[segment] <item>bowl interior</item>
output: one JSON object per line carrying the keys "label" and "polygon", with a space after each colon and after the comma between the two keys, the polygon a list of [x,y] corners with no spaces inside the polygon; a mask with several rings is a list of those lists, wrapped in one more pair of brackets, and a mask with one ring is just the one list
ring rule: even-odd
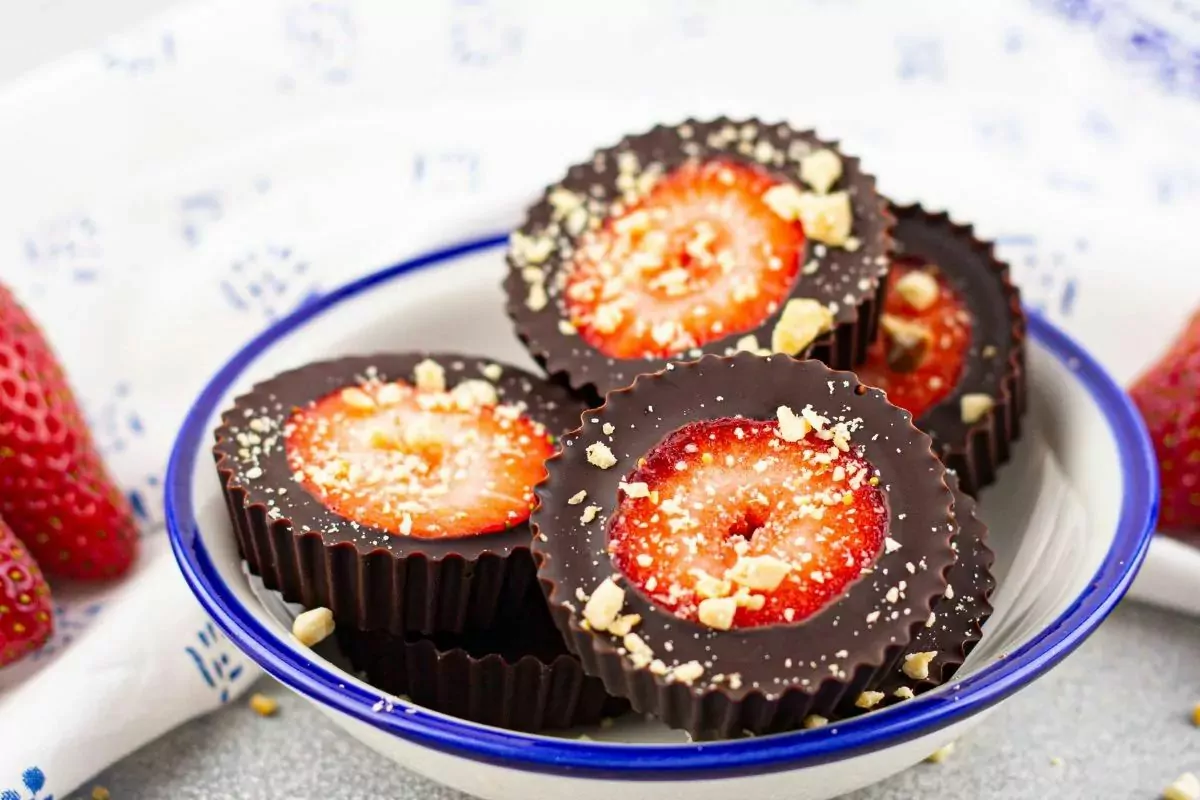
{"label": "bowl interior", "polygon": [[1041,319],[1032,318],[1028,358],[1030,407],[1022,439],[997,485],[982,493],[980,511],[990,529],[999,586],[983,641],[953,683],[900,706],[830,728],[699,747],[658,724],[630,718],[611,728],[583,731],[593,740],[623,744],[618,750],[639,752],[639,760],[624,759],[602,744],[555,737],[509,733],[457,720],[386,697],[396,711],[374,711],[381,694],[339,667],[340,657],[330,645],[314,653],[295,644],[289,634],[292,610],[243,571],[208,450],[220,411],[255,382],[311,361],[342,355],[425,348],[476,353],[537,369],[512,334],[499,285],[505,267],[500,239],[486,239],[391,268],[342,288],[294,313],[256,339],[226,366],[196,403],[172,456],[167,502],[172,538],[186,578],[218,623],[263,666],[297,690],[376,726],[433,745],[533,763],[613,764],[637,770],[639,764],[668,768],[786,758],[831,758],[844,749],[867,746],[945,724],[997,701],[1062,657],[1104,616],[1125,589],[1147,543],[1156,489],[1145,435],[1121,393],[1087,355]]}

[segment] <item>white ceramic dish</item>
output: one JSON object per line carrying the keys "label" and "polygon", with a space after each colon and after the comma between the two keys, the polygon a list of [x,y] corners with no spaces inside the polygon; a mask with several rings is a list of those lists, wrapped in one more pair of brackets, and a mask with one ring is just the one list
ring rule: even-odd
{"label": "white ceramic dish", "polygon": [[954,683],[891,709],[825,728],[729,742],[694,744],[654,723],[631,719],[610,729],[585,731],[589,739],[519,734],[469,723],[386,697],[339,668],[335,652],[307,650],[290,639],[288,608],[246,576],[237,552],[210,457],[211,432],[228,401],[257,381],[310,361],[347,354],[421,348],[459,350],[530,365],[501,308],[502,238],[494,236],[433,253],[364,277],[298,309],[246,345],[212,380],[190,410],[172,453],[166,492],[168,528],[183,574],[200,601],[234,642],[283,683],[312,701],[354,737],[396,762],[458,789],[492,800],[651,798],[727,799],[731,792],[764,800],[802,800],[832,797],[882,779],[914,763],[978,723],[988,709],[1040,675],[1079,644],[1124,594],[1149,543],[1158,494],[1152,452],[1138,417],[1119,388],[1086,353],[1043,319],[1031,318],[1029,358],[1030,409],[1024,437],[997,485],[984,493],[980,505],[998,555],[996,609],[982,642]]}

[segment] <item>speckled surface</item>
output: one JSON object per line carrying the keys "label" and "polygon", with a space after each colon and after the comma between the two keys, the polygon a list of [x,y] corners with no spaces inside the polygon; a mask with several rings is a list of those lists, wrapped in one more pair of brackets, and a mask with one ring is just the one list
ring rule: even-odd
{"label": "speckled surface", "polygon": [[[897,800],[970,797],[976,800],[1046,800],[1050,798],[1127,799],[1153,798],[1182,771],[1200,772],[1200,730],[1191,724],[1191,707],[1200,700],[1200,621],[1125,603],[1080,650],[1057,669],[1007,703],[961,742],[949,760],[941,764],[922,764],[882,784],[849,796],[853,800]],[[150,798],[193,800],[230,797],[259,800],[270,798],[320,797],[335,800],[388,797],[400,800],[465,800],[466,796],[433,784],[383,760],[345,735],[302,700],[266,678],[256,688],[279,699],[281,709],[275,718],[259,718],[241,700],[210,716],[188,724],[110,768],[74,797],[84,800],[94,785],[106,786],[115,800]]]}

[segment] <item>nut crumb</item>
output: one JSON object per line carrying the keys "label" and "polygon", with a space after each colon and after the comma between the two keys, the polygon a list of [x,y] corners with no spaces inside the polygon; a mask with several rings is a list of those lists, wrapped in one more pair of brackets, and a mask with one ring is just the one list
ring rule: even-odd
{"label": "nut crumb", "polygon": [[375,402],[373,398],[359,387],[347,387],[342,390],[341,394],[341,398],[344,403],[352,408],[363,410],[370,409],[375,406]]}
{"label": "nut crumb", "polygon": [[749,589],[769,592],[775,590],[792,570],[791,564],[771,555],[766,555],[750,557],[740,556],[733,567],[726,571],[725,578]]}
{"label": "nut crumb", "polygon": [[590,524],[596,517],[602,509],[600,506],[594,505],[589,505],[585,507],[580,519],[582,524]]}
{"label": "nut crumb", "polygon": [[641,623],[642,619],[641,615],[636,614],[627,614],[619,616],[609,627],[609,632],[616,636],[626,637],[635,627]]}
{"label": "nut crumb", "polygon": [[973,424],[977,422],[994,407],[994,399],[988,395],[980,393],[972,393],[962,396],[960,401],[961,419],[968,424]]}
{"label": "nut crumb", "polygon": [[503,373],[503,369],[499,364],[491,363],[481,367],[480,370],[484,377],[493,382],[498,381],[501,377]]}
{"label": "nut crumb", "polygon": [[800,416],[796,415],[792,409],[786,406],[778,406],[777,413],[779,427],[778,431],[781,438],[790,443],[796,442],[804,438],[811,428],[807,420]]}
{"label": "nut crumb", "polygon": [[929,664],[937,655],[937,651],[926,651],[905,655],[902,667],[904,674],[915,680],[926,680],[929,676]]}
{"label": "nut crumb", "polygon": [[332,611],[325,607],[319,607],[301,612],[292,623],[292,634],[300,643],[308,647],[312,647],[326,638],[334,632],[335,626]]}
{"label": "nut crumb", "polygon": [[808,298],[795,298],[788,301],[779,320],[772,331],[771,348],[774,352],[795,355],[807,348],[816,338],[833,329],[833,316],[828,307],[815,300]]}
{"label": "nut crumb", "polygon": [[446,388],[444,368],[433,359],[424,359],[415,366],[414,371],[415,382],[418,390],[433,392],[443,392]]}
{"label": "nut crumb", "polygon": [[607,445],[601,442],[596,442],[586,447],[586,455],[589,463],[602,469],[607,469],[616,464],[616,459],[611,450]]}
{"label": "nut crumb", "polygon": [[701,623],[716,630],[729,630],[732,626],[738,605],[737,600],[732,597],[717,597],[702,600],[698,607],[698,618]]}
{"label": "nut crumb", "polygon": [[634,498],[646,498],[650,497],[649,485],[645,482],[638,482],[626,483],[622,481],[618,485],[619,490],[624,492],[627,497]]}
{"label": "nut crumb", "polygon": [[587,494],[586,490],[581,490],[569,498],[566,502],[570,505],[576,505],[582,502],[586,498]]}
{"label": "nut crumb", "polygon": [[884,342],[886,362],[894,372],[905,373],[914,371],[922,364],[933,343],[932,333],[926,326],[889,314],[883,314],[880,318],[881,336]]}
{"label": "nut crumb", "polygon": [[1200,780],[1193,773],[1185,772],[1163,790],[1162,795],[1163,800],[1200,800]]}
{"label": "nut crumb", "polygon": [[683,683],[689,685],[700,678],[704,672],[704,666],[697,661],[691,661],[676,667],[670,671],[669,676],[676,682]]}
{"label": "nut crumb", "polygon": [[937,750],[926,758],[925,760],[931,763],[942,763],[946,761],[955,750],[955,743],[951,742]]}
{"label": "nut crumb", "polygon": [[653,557],[645,553],[637,555],[635,560],[640,567],[647,568],[653,564]]}
{"label": "nut crumb", "polygon": [[1200,727],[1200,701],[1192,708],[1192,722],[1196,727]]}
{"label": "nut crumb", "polygon": [[108,789],[102,786],[96,786],[92,789],[91,796],[91,800],[110,800],[111,795]]}
{"label": "nut crumb", "polygon": [[250,698],[248,704],[251,709],[260,716],[266,717],[274,715],[278,711],[279,703],[274,699],[261,693],[254,693]]}
{"label": "nut crumb", "polygon": [[921,311],[928,309],[937,301],[940,293],[938,283],[934,277],[924,270],[914,270],[907,273],[896,282],[895,288],[900,297],[910,306],[916,310]]}
{"label": "nut crumb", "polygon": [[805,729],[813,729],[823,727],[828,725],[829,721],[826,717],[814,714],[810,714],[803,719],[802,726]]}
{"label": "nut crumb", "polygon": [[747,335],[737,340],[735,348],[737,352],[749,352],[761,356],[771,355],[771,351],[764,348],[760,348],[757,340],[754,335]]}
{"label": "nut crumb", "polygon": [[1050,757],[1050,762],[1051,766],[1058,767],[1062,766],[1064,764],[1064,760],[1060,757],[1056,756]]}
{"label": "nut crumb", "polygon": [[892,693],[896,698],[904,700],[911,699],[915,696],[914,690],[906,686],[900,686]]}
{"label": "nut crumb", "polygon": [[869,709],[873,708],[881,702],[885,697],[884,693],[875,691],[863,691],[858,697],[855,702],[855,706],[862,709]]}
{"label": "nut crumb", "polygon": [[592,594],[584,607],[583,614],[585,620],[594,631],[606,631],[617,619],[624,604],[625,590],[608,578],[603,581]]}
{"label": "nut crumb", "polygon": [[801,180],[808,184],[819,194],[826,194],[842,175],[842,162],[836,153],[828,149],[821,149],[811,153],[800,160],[800,174]]}
{"label": "nut crumb", "polygon": [[848,192],[842,191],[826,194],[819,194],[812,192],[802,192],[791,184],[782,184],[773,187],[765,192],[762,199],[777,215],[788,221],[800,220],[807,236],[813,241],[829,245],[838,246],[845,245],[850,237],[853,220],[853,213]]}

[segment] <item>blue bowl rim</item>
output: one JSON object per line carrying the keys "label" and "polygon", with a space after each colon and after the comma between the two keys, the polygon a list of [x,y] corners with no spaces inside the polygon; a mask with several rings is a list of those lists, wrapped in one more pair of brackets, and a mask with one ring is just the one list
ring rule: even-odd
{"label": "blue bowl rim", "polygon": [[192,473],[208,435],[207,424],[222,396],[260,350],[333,306],[394,279],[502,245],[508,237],[492,235],[439,249],[366,275],[310,301],[256,335],[222,366],[191,406],[172,449],[164,489],[168,535],[183,576],[206,611],[235,644],[278,680],[309,698],[367,724],[417,744],[462,757],[528,771],[622,780],[693,779],[789,770],[840,760],[921,737],[992,706],[1052,667],[1072,651],[1104,620],[1127,590],[1148,549],[1157,515],[1159,489],[1152,445],[1140,417],[1127,395],[1088,353],[1040,315],[1030,314],[1028,334],[1071,370],[1089,390],[1112,429],[1119,450],[1125,485],[1116,534],[1107,556],[1086,589],[1053,623],[1008,657],[960,681],[952,691],[923,696],[879,713],[822,728],[733,741],[641,745],[561,739],[504,731],[402,705],[389,712],[373,710],[381,695],[344,682],[338,671],[310,661],[253,618],[222,581],[199,536],[191,493]]}

